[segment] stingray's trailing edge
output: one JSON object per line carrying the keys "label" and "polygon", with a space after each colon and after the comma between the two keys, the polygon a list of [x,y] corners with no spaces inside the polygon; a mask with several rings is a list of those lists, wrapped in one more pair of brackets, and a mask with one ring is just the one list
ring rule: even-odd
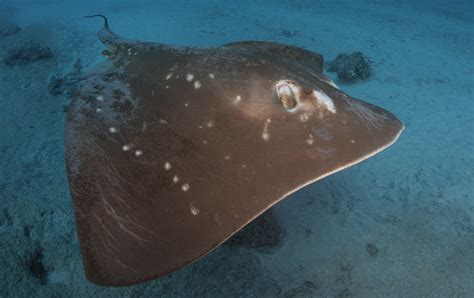
{"label": "stingray's trailing edge", "polygon": [[174,271],[206,255],[263,212],[292,193],[309,184],[370,157],[394,143],[403,129],[403,124],[390,112],[351,97],[340,90],[322,72],[322,55],[296,47],[267,42],[239,42],[212,48],[175,48],[125,39],[112,32],[104,15],[94,15],[104,19],[104,27],[98,34],[101,41],[115,53],[99,72],[83,83],[78,93],[73,97],[68,113],[65,136],[68,179],[75,208],[76,222],[86,275],[94,283],[112,286],[130,285],[153,279]]}

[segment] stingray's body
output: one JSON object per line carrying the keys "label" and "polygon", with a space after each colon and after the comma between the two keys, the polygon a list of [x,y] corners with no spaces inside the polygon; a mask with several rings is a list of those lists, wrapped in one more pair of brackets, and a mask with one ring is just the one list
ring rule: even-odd
{"label": "stingray's body", "polygon": [[69,181],[76,212],[77,227],[87,278],[96,283],[106,285],[129,285],[152,279],[173,271],[205,255],[274,204],[306,185],[363,160],[391,145],[403,129],[402,123],[392,114],[382,109],[352,98],[341,91],[322,73],[322,56],[299,48],[267,42],[243,42],[211,48],[176,48],[154,43],[144,43],[122,39],[110,31],[107,24],[98,35],[109,49],[109,60],[84,83],[71,102],[66,129],[66,152]]}

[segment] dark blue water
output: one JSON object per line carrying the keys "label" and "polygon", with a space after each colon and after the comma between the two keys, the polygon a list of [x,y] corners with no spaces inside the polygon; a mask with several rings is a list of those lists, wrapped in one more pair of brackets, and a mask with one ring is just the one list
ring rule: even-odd
{"label": "dark blue water", "polygon": [[[0,101],[0,297],[127,296],[142,297],[474,297],[474,51],[474,4],[470,1],[398,1],[394,0],[326,1],[183,1],[68,1],[0,0]],[[85,279],[64,161],[64,122],[74,82],[63,78],[79,69],[74,67],[79,58],[83,73],[105,59],[99,54],[104,48],[95,34],[102,26],[98,19],[82,19],[83,14],[106,14],[115,32],[128,38],[189,46],[212,46],[239,40],[264,40],[294,45],[323,54],[328,62],[340,53],[360,51],[370,59],[374,73],[369,79],[350,84],[340,83],[334,73],[327,73],[346,93],[392,111],[405,123],[406,130],[393,146],[363,163],[328,177],[296,193],[272,209],[283,232],[281,243],[267,250],[225,245],[194,264],[163,278],[136,286],[121,288],[98,287]],[[11,59],[11,52],[30,43],[40,44],[17,63]],[[54,78],[65,79],[54,85]]]}

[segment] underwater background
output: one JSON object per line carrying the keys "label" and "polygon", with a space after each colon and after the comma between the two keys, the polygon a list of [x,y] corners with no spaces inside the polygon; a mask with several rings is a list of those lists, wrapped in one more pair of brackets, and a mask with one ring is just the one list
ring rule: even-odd
{"label": "underwater background", "polygon": [[[473,1],[373,0],[344,1],[318,0],[169,1],[132,0],[0,0],[0,297],[122,297],[474,297],[474,5]],[[102,26],[101,19],[85,19],[81,16],[98,13],[106,15],[113,30],[124,37],[176,45],[212,46],[240,40],[263,40],[295,45],[320,53],[329,61],[341,53],[362,52],[371,63],[372,73],[368,79],[349,84],[341,83],[335,73],[326,72],[346,93],[394,112],[407,127],[392,147],[362,163],[330,176],[299,191],[272,208],[269,227],[222,246],[203,259],[168,276],[136,286],[115,288],[97,286],[87,281],[84,275],[66,174],[64,154],[64,123],[70,94],[74,92],[75,76],[105,59],[99,54],[104,47],[95,34]],[[245,237],[261,239],[271,239],[263,246],[245,245]]]}

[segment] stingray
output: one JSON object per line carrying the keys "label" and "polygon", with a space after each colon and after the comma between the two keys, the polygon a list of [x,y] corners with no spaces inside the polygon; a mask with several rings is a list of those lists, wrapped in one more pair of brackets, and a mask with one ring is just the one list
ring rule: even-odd
{"label": "stingray", "polygon": [[323,74],[323,58],[320,54],[294,46],[262,41],[239,41],[216,47],[174,47],[159,43],[135,41],[120,37],[111,30],[105,17],[101,16],[104,20],[104,26],[97,35],[107,49],[103,53],[106,59],[92,71],[73,96],[69,107],[65,131],[66,160],[69,185],[75,209],[76,224],[86,277],[96,284],[112,286],[132,285],[166,275],[206,255],[272,206],[296,191],[320,179],[367,159],[394,143],[405,126],[390,112],[347,95]]}

